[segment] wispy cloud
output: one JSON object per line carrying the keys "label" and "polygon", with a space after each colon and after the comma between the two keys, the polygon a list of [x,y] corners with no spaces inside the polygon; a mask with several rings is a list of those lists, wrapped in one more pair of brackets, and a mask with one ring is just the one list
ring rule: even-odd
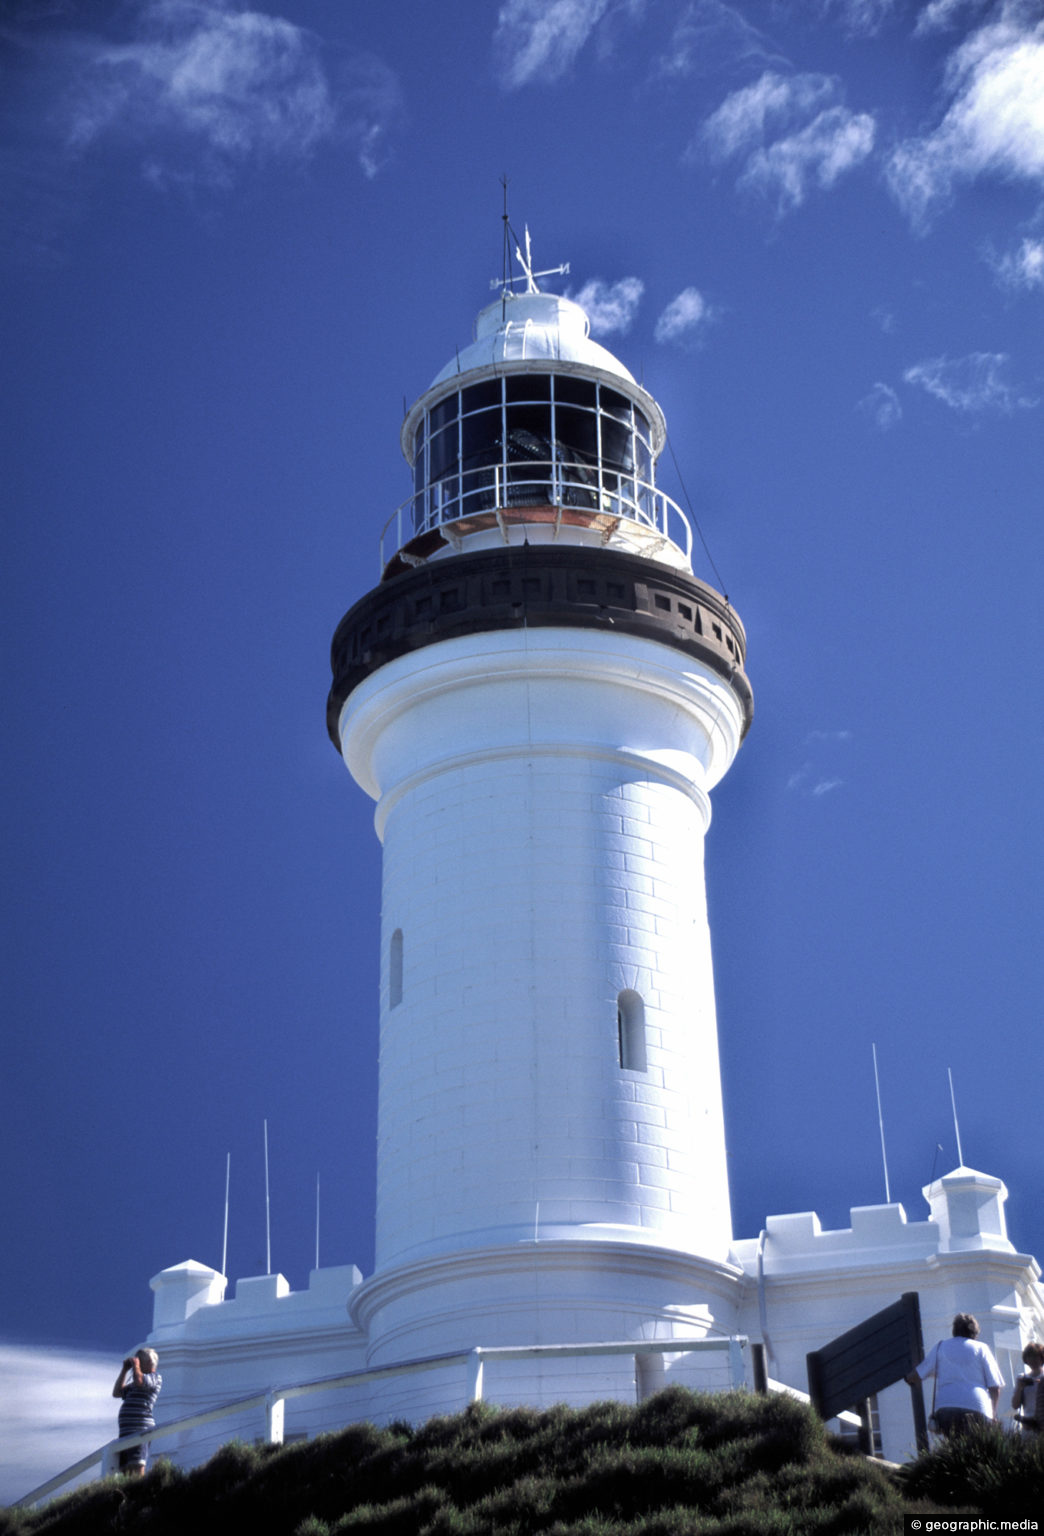
{"label": "wispy cloud", "polygon": [[577,292],[568,295],[586,311],[590,320],[592,335],[608,335],[614,333],[626,334],[632,325],[644,292],[644,283],[638,277],[630,276],[611,284],[597,278],[590,280]]}
{"label": "wispy cloud", "polygon": [[700,143],[712,157],[723,160],[746,153],[774,136],[781,136],[794,121],[815,113],[834,97],[838,83],[829,76],[807,73],[788,77],[772,71],[765,71],[755,83],[731,93],[704,124],[699,137]]}
{"label": "wispy cloud", "polygon": [[1006,353],[974,352],[959,358],[940,357],[923,361],[907,369],[903,376],[905,383],[921,388],[956,412],[963,414],[990,412],[1009,414],[1018,408],[1029,408],[1038,403],[1034,400],[1020,395],[1005,377],[1010,361]]}
{"label": "wispy cloud", "polygon": [[1034,20],[1040,11],[1010,0],[985,24],[970,34],[949,57],[943,87],[948,106],[936,127],[923,136],[909,139],[895,149],[886,168],[891,190],[916,230],[925,231],[935,213],[951,199],[955,183],[988,175],[1004,179],[1019,179],[1044,184],[1044,20]]}
{"label": "wispy cloud", "polygon": [[136,8],[134,31],[126,42],[112,43],[82,32],[55,41],[75,63],[75,84],[66,96],[63,114],[67,146],[83,155],[112,144],[136,149],[148,177],[158,184],[228,185],[250,165],[307,160],[325,143],[350,145],[365,176],[374,176],[385,158],[387,133],[402,109],[397,77],[371,54],[331,62],[317,35],[281,17],[243,9],[225,0],[147,0]]}
{"label": "wispy cloud", "polygon": [[990,257],[990,262],[1003,286],[1016,290],[1044,289],[1044,239],[1025,237],[1016,249],[998,257]]}
{"label": "wispy cloud", "polygon": [[803,203],[812,185],[828,191],[845,173],[859,165],[872,151],[875,134],[874,119],[867,114],[854,114],[839,106],[820,113],[808,126],[754,153],[740,181],[776,198],[780,213],[797,208]]}
{"label": "wispy cloud", "polygon": [[3,1467],[0,1473],[0,1504],[11,1503],[116,1435],[116,1405],[110,1395],[119,1360],[100,1354],[14,1345],[0,1345],[0,1441],[4,1448]]}
{"label": "wispy cloud", "polygon": [[701,150],[717,161],[743,161],[737,185],[756,191],[775,202],[780,216],[801,206],[813,186],[826,191],[869,156],[873,148],[876,126],[873,117],[865,113],[855,114],[838,101],[841,84],[836,78],[812,73],[787,77],[767,70],[757,82],[731,94],[705,123],[689,152],[690,157]]}
{"label": "wispy cloud", "polygon": [[554,83],[570,71],[584,46],[602,22],[636,20],[644,9],[644,0],[504,0],[500,7],[493,42],[494,65],[501,85],[510,91],[532,83]]}
{"label": "wispy cloud", "polygon": [[897,426],[902,418],[902,406],[895,390],[882,382],[875,382],[869,393],[858,402],[858,408],[881,432]]}
{"label": "wispy cloud", "polygon": [[788,776],[786,787],[788,792],[816,798],[820,798],[843,786],[845,780],[834,771],[823,767],[824,760],[829,760],[834,754],[832,749],[843,748],[853,740],[854,733],[849,729],[816,729],[807,734],[804,744],[809,755],[797,769]]}
{"label": "wispy cloud", "polygon": [[728,4],[721,0],[690,0],[677,21],[667,49],[657,61],[656,72],[660,77],[675,78],[709,75],[740,65],[763,67],[787,63],[768,37],[748,20],[737,6]]}
{"label": "wispy cloud", "polygon": [[854,35],[871,35],[877,32],[896,9],[896,0],[820,0],[820,10],[825,14],[836,13],[847,31]]}
{"label": "wispy cloud", "polygon": [[845,781],[839,777],[825,777],[820,774],[813,763],[807,762],[787,778],[787,791],[816,797],[820,797],[842,786]]}
{"label": "wispy cloud", "polygon": [[715,318],[716,312],[696,287],[687,287],[676,295],[665,308],[657,320],[654,334],[656,342],[667,343],[679,343],[692,340],[695,334]]}
{"label": "wispy cloud", "polygon": [[993,3],[993,0],[931,0],[920,12],[915,29],[916,33],[922,35],[951,28],[959,24],[964,14],[971,10],[981,11]]}

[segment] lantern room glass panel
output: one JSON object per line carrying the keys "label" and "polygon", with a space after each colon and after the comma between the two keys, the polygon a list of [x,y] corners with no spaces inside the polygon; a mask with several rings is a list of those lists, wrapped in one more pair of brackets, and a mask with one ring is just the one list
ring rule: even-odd
{"label": "lantern room glass panel", "polygon": [[525,372],[486,380],[450,392],[426,413],[414,436],[414,526],[416,531],[504,507],[548,504],[599,511],[655,524],[654,461],[650,423],[628,397],[604,384],[574,374]]}

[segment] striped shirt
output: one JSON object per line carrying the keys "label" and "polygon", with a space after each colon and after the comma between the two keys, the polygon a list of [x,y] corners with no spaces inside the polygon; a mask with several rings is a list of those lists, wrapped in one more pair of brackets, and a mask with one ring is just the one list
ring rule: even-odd
{"label": "striped shirt", "polygon": [[118,1417],[118,1424],[121,1438],[154,1427],[153,1407],[162,1385],[162,1377],[158,1372],[143,1373],[140,1386],[133,1380],[123,1390],[123,1398]]}

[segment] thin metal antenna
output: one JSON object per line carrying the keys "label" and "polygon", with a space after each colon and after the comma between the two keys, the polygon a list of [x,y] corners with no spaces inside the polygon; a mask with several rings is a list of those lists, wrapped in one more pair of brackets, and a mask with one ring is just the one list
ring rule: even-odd
{"label": "thin metal antenna", "polygon": [[937,1164],[938,1154],[944,1150],[941,1144],[936,1144],[929,1182],[929,1198],[935,1182],[935,1171]]}
{"label": "thin metal antenna", "polygon": [[231,1155],[229,1151],[226,1160],[226,1174],[225,1193],[223,1238],[221,1274],[227,1277],[227,1251],[229,1216],[230,1168]]}
{"label": "thin metal antenna", "polygon": [[502,322],[506,317],[506,298],[509,290],[510,274],[510,230],[508,210],[508,180],[505,173],[500,180],[503,190],[503,252],[502,299]]}
{"label": "thin metal antenna", "polygon": [[951,1102],[958,1156],[958,1164],[963,1168],[964,1162],[959,1130],[959,1126],[954,1091],[952,1071],[948,1066],[948,1074]]}
{"label": "thin metal antenna", "polygon": [[891,1204],[890,1187],[886,1149],[876,1049],[875,1042],[872,1047],[875,1083],[882,1157],[884,1176],[886,1203]]}
{"label": "thin metal antenna", "polygon": [[317,1271],[320,1267],[319,1260],[320,1203],[320,1174],[317,1170],[316,1179],[315,1227],[315,1267]]}
{"label": "thin metal antenna", "polygon": [[267,1117],[264,1122],[265,1201],[266,1225],[266,1274],[271,1274],[270,1195],[268,1138]]}

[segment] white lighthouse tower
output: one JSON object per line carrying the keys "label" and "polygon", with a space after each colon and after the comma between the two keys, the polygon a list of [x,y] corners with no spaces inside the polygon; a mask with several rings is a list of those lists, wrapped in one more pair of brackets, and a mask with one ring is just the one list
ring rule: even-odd
{"label": "white lighthouse tower", "polygon": [[[900,1203],[852,1207],[849,1226],[825,1230],[812,1209],[767,1216],[758,1237],[732,1236],[702,854],[713,788],[731,764],[752,716],[742,626],[724,598],[691,574],[689,524],[654,483],[666,427],[658,405],[611,354],[591,340],[582,308],[539,290],[526,260],[523,292],[504,291],[478,318],[475,337],[409,410],[401,434],[415,493],[387,528],[383,578],[344,617],[333,639],[329,731],[357,782],[373,797],[383,851],[376,1267],[366,1279],[353,1264],[313,1270],[300,1291],[279,1274],[228,1277],[191,1259],[156,1274],[152,1333],[166,1382],[159,1406],[164,1452],[191,1466],[229,1438],[310,1434],[362,1419],[419,1421],[475,1400],[538,1405],[643,1396],[667,1378],[710,1389],[755,1381],[752,1344],[759,1344],[765,1385],[805,1390],[807,1355],[915,1290],[927,1340],[943,1335],[955,1311],[973,1309],[1011,1385],[1026,1341],[1044,1334],[1040,1268],[1007,1239],[1002,1180],[962,1165],[924,1189],[928,1215],[911,1221]],[[885,1455],[902,1460],[915,1449],[909,1390],[901,1380],[879,1393],[875,1417]]]}
{"label": "white lighthouse tower", "polygon": [[[526,260],[523,292],[504,291],[478,318],[475,337],[410,409],[401,432],[415,493],[387,528],[383,578],[344,617],[334,636],[328,729],[356,780],[374,800],[383,853],[376,1267],[365,1280],[354,1264],[313,1269],[303,1290],[279,1273],[229,1277],[190,1258],[155,1275],[152,1333],[164,1376],[156,1449],[193,1466],[228,1439],[309,1435],[361,1420],[424,1419],[483,1397],[496,1404],[635,1400],[668,1378],[711,1389],[742,1383],[804,1392],[809,1354],[916,1290],[926,1342],[947,1334],[954,1312],[972,1309],[1011,1386],[1027,1341],[1044,1336],[1040,1267],[1007,1238],[1002,1179],[961,1165],[922,1190],[928,1214],[910,1221],[901,1203],[851,1207],[849,1226],[824,1229],[813,1209],[767,1216],[758,1236],[732,1236],[702,854],[713,788],[731,764],[752,717],[742,627],[726,599],[691,574],[689,524],[654,482],[666,428],[658,405],[611,354],[591,340],[581,307],[539,290]],[[901,1380],[878,1392],[874,1418],[885,1456],[902,1460],[915,1451],[909,1390]]]}
{"label": "white lighthouse tower", "polygon": [[[522,293],[509,286],[478,316],[474,343],[455,357],[407,414],[401,437],[416,489],[389,529],[383,580],[346,614],[335,634],[328,728],[354,778],[373,799],[383,852],[376,1269],[349,1304],[372,1367],[484,1346],[699,1338],[735,1330],[741,1271],[729,1259],[731,1228],[703,856],[712,789],[731,764],[752,716],[742,625],[724,598],[692,575],[686,517],[654,484],[666,427],[659,407],[617,359],[590,338],[586,314],[572,301],[540,291],[525,260]],[[576,1397],[577,1360],[518,1363],[516,1393],[530,1401]],[[411,1386],[411,1409],[459,1406],[459,1369],[449,1401],[435,1370]],[[603,1392],[636,1363],[601,1357],[596,1367]]]}

